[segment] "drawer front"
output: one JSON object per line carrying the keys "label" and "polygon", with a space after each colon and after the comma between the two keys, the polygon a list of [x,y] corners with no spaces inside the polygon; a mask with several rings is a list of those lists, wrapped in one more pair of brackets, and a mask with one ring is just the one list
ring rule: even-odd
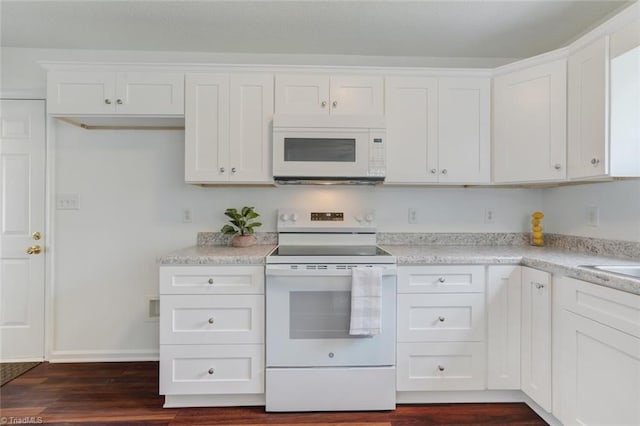
{"label": "drawer front", "polygon": [[264,294],[264,266],[259,266],[184,266],[180,267],[160,267],[160,294]]}
{"label": "drawer front", "polygon": [[640,296],[567,277],[559,277],[554,285],[554,294],[560,304],[568,310],[634,336],[640,337]]}
{"label": "drawer front", "polygon": [[264,392],[264,345],[160,345],[160,394],[242,394],[247,393],[258,394]]}
{"label": "drawer front", "polygon": [[162,295],[160,301],[160,344],[211,344],[264,343],[264,295],[207,295],[203,296],[181,295]]}
{"label": "drawer front", "polygon": [[485,284],[485,267],[474,265],[457,265],[453,266],[404,266],[398,268],[398,293],[450,293],[473,292],[484,292]]}
{"label": "drawer front", "polygon": [[486,359],[484,343],[451,342],[447,343],[398,343],[397,350],[397,391],[436,391],[481,390],[485,389],[485,367]]}
{"label": "drawer front", "polygon": [[399,294],[397,300],[397,338],[399,342],[478,341],[485,340],[485,302],[483,293],[468,294]]}

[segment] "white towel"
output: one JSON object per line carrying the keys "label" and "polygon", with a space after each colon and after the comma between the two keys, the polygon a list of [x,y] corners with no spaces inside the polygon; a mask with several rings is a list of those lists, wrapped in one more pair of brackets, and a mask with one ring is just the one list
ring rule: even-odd
{"label": "white towel", "polygon": [[367,336],[380,334],[382,330],[381,321],[382,272],[382,268],[376,267],[352,268],[351,312],[349,335],[362,335]]}

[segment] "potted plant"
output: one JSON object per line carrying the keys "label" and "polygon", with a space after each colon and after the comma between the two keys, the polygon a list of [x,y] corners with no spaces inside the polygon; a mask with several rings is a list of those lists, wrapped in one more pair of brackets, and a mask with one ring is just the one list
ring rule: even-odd
{"label": "potted plant", "polygon": [[254,211],[254,207],[249,207],[245,206],[239,211],[234,208],[227,208],[224,213],[229,219],[230,224],[223,225],[221,232],[227,235],[232,235],[231,242],[232,246],[237,247],[245,247],[253,245],[255,241],[253,237],[254,229],[262,225],[260,222],[252,221],[261,215]]}

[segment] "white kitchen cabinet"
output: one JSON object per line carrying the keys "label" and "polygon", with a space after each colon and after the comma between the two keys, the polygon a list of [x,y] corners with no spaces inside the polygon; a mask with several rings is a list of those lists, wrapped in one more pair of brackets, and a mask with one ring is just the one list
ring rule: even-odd
{"label": "white kitchen cabinet", "polygon": [[47,75],[47,113],[55,115],[175,115],[184,115],[184,73],[145,71],[119,72],[96,71],[50,71]]}
{"label": "white kitchen cabinet", "polygon": [[566,425],[640,425],[640,296],[562,276],[554,288],[554,297],[560,308],[558,350],[561,364],[558,373],[559,390],[558,403],[561,407],[560,420]]}
{"label": "white kitchen cabinet", "polygon": [[552,406],[551,333],[552,316],[551,303],[551,275],[546,272],[522,266],[522,281],[521,304],[522,308],[521,325],[521,389],[546,411],[551,412]]}
{"label": "white kitchen cabinet", "polygon": [[185,114],[185,180],[190,183],[272,183],[271,162],[271,130],[270,125],[273,115],[273,79],[272,75],[209,74],[187,74],[186,79]]}
{"label": "white kitchen cabinet", "polygon": [[521,267],[516,265],[492,265],[488,267],[486,300],[487,314],[487,344],[488,360],[487,383],[488,389],[520,389],[520,350],[521,342],[520,338],[521,318]]}
{"label": "white kitchen cabinet", "polygon": [[486,367],[484,278],[484,266],[473,265],[426,266],[402,266],[398,268],[397,327],[397,390],[409,392],[443,390],[480,390],[485,388]]}
{"label": "white kitchen cabinet", "polygon": [[568,175],[569,179],[582,178],[603,175],[608,172],[608,148],[609,144],[607,108],[608,92],[608,37],[603,37],[568,57],[568,147],[567,151],[568,161]]}
{"label": "white kitchen cabinet", "polygon": [[165,395],[165,407],[190,406],[252,405],[264,402],[264,266],[165,266],[160,267],[160,393]]}
{"label": "white kitchen cabinet", "polygon": [[306,74],[294,75],[281,74],[276,76],[275,91],[275,109],[277,114],[366,115],[383,115],[383,78],[378,76],[326,75],[310,75]]}
{"label": "white kitchen cabinet", "polygon": [[493,178],[496,183],[563,181],[566,177],[566,98],[566,59],[562,59],[535,66],[498,76],[494,80],[494,105],[493,126],[494,130],[493,149]]}
{"label": "white kitchen cabinet", "polygon": [[483,78],[387,77],[385,92],[388,148],[386,183],[446,183],[451,184],[488,183],[490,179],[490,80]]}

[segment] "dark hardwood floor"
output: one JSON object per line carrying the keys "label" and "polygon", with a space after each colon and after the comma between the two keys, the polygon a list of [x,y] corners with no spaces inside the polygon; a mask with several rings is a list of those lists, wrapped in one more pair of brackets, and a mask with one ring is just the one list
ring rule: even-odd
{"label": "dark hardwood floor", "polygon": [[0,388],[0,423],[10,424],[12,418],[23,423],[68,424],[83,425],[90,424],[219,425],[285,425],[402,426],[437,425],[546,425],[544,421],[524,404],[514,403],[488,404],[456,404],[400,405],[395,411],[376,412],[294,413],[265,413],[263,407],[197,408],[162,409],[163,398],[158,393],[158,362],[134,362],[130,363],[103,363],[43,364],[31,370]]}

